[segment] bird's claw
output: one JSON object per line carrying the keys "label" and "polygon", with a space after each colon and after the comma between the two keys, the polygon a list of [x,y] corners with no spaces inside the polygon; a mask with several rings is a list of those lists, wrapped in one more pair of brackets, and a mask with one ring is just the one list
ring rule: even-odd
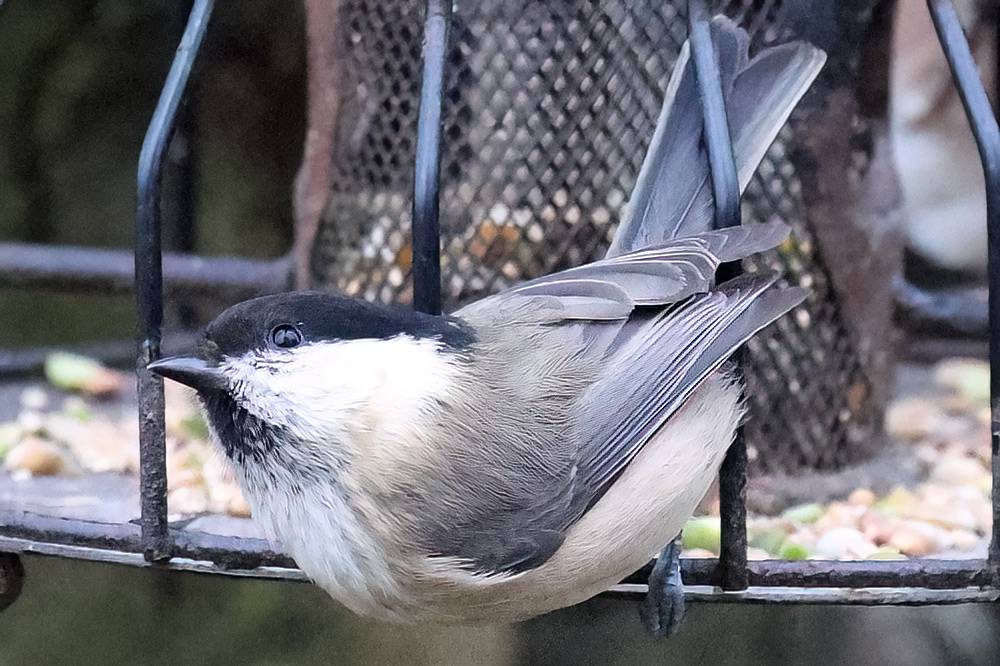
{"label": "bird's claw", "polygon": [[673,636],[680,629],[685,613],[685,602],[680,570],[680,554],[681,550],[680,535],[677,535],[664,549],[658,558],[649,577],[647,594],[640,608],[642,620],[647,630],[655,636],[666,638]]}

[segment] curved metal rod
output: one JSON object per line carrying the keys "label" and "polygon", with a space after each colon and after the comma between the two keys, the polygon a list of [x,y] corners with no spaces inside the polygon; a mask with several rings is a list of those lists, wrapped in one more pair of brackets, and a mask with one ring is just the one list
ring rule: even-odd
{"label": "curved metal rod", "polygon": [[444,67],[451,13],[451,0],[428,0],[423,50],[423,75],[417,133],[412,222],[413,246],[413,305],[416,310],[437,315],[441,309],[440,237],[439,218],[439,187],[440,145]]}
{"label": "curved metal rod", "polygon": [[[770,602],[806,601],[807,596],[818,602],[918,604],[934,603],[936,599],[995,600],[1000,592],[989,587],[990,580],[984,559],[962,560],[915,559],[894,561],[836,561],[828,560],[782,561],[767,560],[750,562],[748,566],[753,599],[765,594]],[[46,516],[25,511],[0,509],[0,552],[48,554],[79,559],[141,566],[148,564],[139,553],[142,547],[138,531],[133,524],[117,524]],[[229,575],[306,580],[292,559],[270,549],[269,544],[258,538],[225,536],[187,529],[173,529],[174,557],[168,568]],[[720,602],[750,600],[736,593],[719,593],[715,559],[683,559],[681,565],[687,595],[697,594],[700,600]],[[652,562],[611,590],[615,592],[644,593]],[[932,591],[958,595],[954,597],[925,596]],[[244,519],[228,519],[236,524]]]}
{"label": "curved metal rod", "polygon": [[715,58],[711,34],[711,18],[705,0],[688,0],[689,39],[703,111],[703,134],[708,152],[715,205],[714,226],[720,228],[740,225],[740,193],[719,69]]}
{"label": "curved metal rod", "polygon": [[994,585],[1000,588],[1000,128],[980,79],[978,70],[954,8],[948,0],[928,0],[928,7],[977,144],[985,176],[987,217],[989,290],[988,303],[990,338],[992,471],[993,525],[989,556]]}
{"label": "curved metal rod", "polygon": [[[705,0],[688,0],[689,41],[702,105],[703,119],[703,137],[707,147],[715,207],[714,214],[714,228],[723,228],[740,224],[740,192],[721,80],[712,42],[710,14]],[[745,498],[747,458],[746,445],[741,427],[724,459],[720,472],[721,549],[718,564],[718,581],[723,590],[745,590],[748,586],[746,513]],[[737,276],[742,270],[738,261],[719,268],[719,280],[725,280]]]}
{"label": "curved metal rod", "polygon": [[175,125],[176,117],[193,64],[204,37],[215,0],[195,0],[186,27],[142,146],[139,158],[134,242],[135,256],[135,282],[139,335],[137,374],[139,401],[141,520],[144,557],[150,561],[168,559],[172,548],[167,523],[164,404],[162,379],[145,369],[149,363],[159,358],[163,310],[161,251],[161,174],[167,146]]}

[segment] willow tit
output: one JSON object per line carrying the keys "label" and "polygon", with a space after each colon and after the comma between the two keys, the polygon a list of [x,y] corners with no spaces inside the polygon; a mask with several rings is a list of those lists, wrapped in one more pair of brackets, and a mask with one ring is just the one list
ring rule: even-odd
{"label": "willow tit", "polygon": [[[686,44],[669,85],[661,116],[628,210],[605,259],[521,284],[441,317],[322,293],[302,292],[263,297],[232,306],[209,325],[196,355],[158,360],[150,369],[196,389],[215,440],[231,462],[257,522],[291,554],[303,571],[344,605],[359,613],[397,621],[430,620],[451,623],[514,621],[580,602],[607,589],[643,565],[678,533],[715,476],[742,414],[739,386],[723,366],[737,346],[804,299],[802,289],[775,287],[776,275],[753,274],[715,285],[717,266],[776,246],[789,234],[780,222],[711,231],[712,201],[696,86]],[[713,35],[723,76],[741,187],[745,187],[767,148],[824,62],[823,52],[801,42],[766,49],[750,60],[747,33],[721,17],[713,22]]]}

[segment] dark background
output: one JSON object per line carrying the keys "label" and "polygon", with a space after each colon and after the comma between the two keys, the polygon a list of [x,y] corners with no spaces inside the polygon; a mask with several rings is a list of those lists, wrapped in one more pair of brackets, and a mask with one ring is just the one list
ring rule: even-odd
{"label": "dark background", "polygon": [[[9,0],[0,3],[0,239],[119,248],[131,248],[138,153],[186,18],[181,3],[164,0]],[[302,7],[298,2],[218,2],[194,78],[198,95],[192,110],[198,129],[196,159],[198,182],[195,250],[206,255],[281,256],[291,243],[291,183],[299,163],[304,125],[304,56]],[[0,348],[130,338],[135,328],[132,298],[49,294],[0,288]],[[170,235],[171,214],[165,211],[164,238]]]}

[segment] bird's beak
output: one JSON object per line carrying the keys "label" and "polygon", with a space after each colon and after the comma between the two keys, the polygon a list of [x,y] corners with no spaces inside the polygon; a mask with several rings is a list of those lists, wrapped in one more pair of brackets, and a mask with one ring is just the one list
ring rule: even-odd
{"label": "bird's beak", "polygon": [[227,388],[227,383],[221,370],[214,364],[199,358],[176,356],[155,361],[149,364],[146,368],[162,376],[193,388],[198,391],[223,390]]}

